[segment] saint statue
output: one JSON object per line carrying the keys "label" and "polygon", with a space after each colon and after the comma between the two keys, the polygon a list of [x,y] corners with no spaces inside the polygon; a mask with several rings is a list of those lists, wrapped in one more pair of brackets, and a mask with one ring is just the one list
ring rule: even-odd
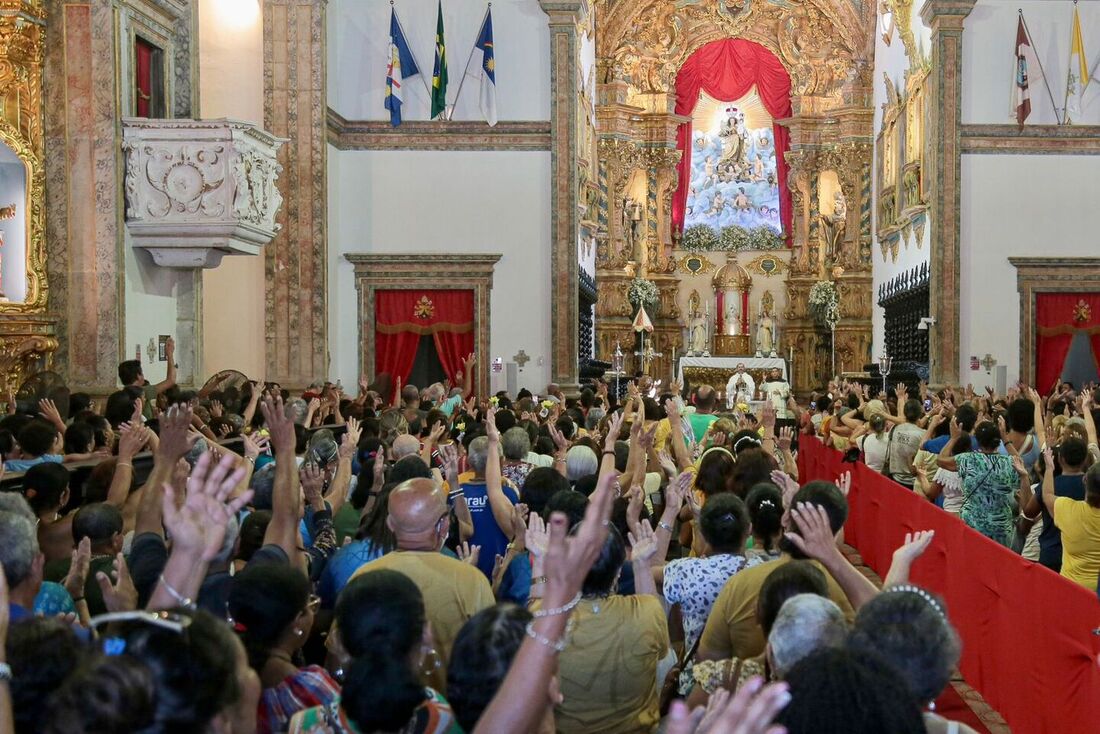
{"label": "saint statue", "polygon": [[775,356],[777,321],[773,314],[774,304],[770,291],[766,291],[762,302],[760,312],[757,319],[756,338],[756,348],[758,356]]}
{"label": "saint statue", "polygon": [[627,247],[630,253],[629,259],[640,265],[645,261],[644,246],[642,242],[640,229],[642,217],[642,206],[629,195],[624,201],[622,218]]}
{"label": "saint statue", "polygon": [[688,354],[692,356],[701,356],[709,354],[709,334],[708,313],[700,312],[700,298],[697,291],[693,291],[689,299],[688,340]]}
{"label": "saint statue", "polygon": [[738,307],[738,298],[730,292],[727,292],[724,302],[723,323],[723,331],[725,335],[736,336],[741,334],[741,319]]}
{"label": "saint statue", "polygon": [[825,235],[826,253],[825,251],[826,262],[837,263],[841,262],[843,239],[846,228],[847,214],[847,204],[842,190],[839,188],[834,192],[833,211],[831,215],[821,215],[820,219]]}

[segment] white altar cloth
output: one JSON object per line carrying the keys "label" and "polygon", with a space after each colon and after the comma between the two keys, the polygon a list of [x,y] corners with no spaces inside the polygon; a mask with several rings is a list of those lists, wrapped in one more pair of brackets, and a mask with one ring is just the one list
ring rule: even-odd
{"label": "white altar cloth", "polygon": [[[680,383],[684,385],[684,367],[696,367],[727,370],[732,374],[738,364],[744,364],[746,370],[768,370],[779,367],[785,380],[789,380],[786,361],[782,358],[730,357],[683,357],[679,359],[678,378]],[[724,390],[726,385],[716,386],[720,390]]]}

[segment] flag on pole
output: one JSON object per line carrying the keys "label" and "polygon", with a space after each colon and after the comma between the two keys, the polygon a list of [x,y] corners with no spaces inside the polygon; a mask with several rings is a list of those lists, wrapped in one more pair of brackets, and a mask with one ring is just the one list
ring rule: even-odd
{"label": "flag on pole", "polygon": [[491,7],[487,13],[476,43],[475,48],[481,51],[480,75],[481,79],[480,90],[480,108],[490,126],[494,126],[497,122],[497,110],[494,45]]}
{"label": "flag on pole", "polygon": [[1089,82],[1089,73],[1086,64],[1086,58],[1077,8],[1075,3],[1073,15],[1071,46],[1067,75],[1065,123],[1072,123],[1074,117],[1080,118],[1082,114],[1084,92]]}
{"label": "flag on pole", "polygon": [[651,334],[654,330],[654,327],[648,315],[643,306],[640,306],[637,314],[633,322],[633,330],[636,332],[640,332],[644,331]]}
{"label": "flag on pole", "polygon": [[446,97],[448,78],[445,39],[444,41],[444,24],[442,12],[441,0],[439,0],[437,18],[437,28],[435,42],[435,58],[433,70],[431,97],[431,119],[435,119],[444,113],[446,108]]}
{"label": "flag on pole", "polygon": [[1037,74],[1038,66],[1024,26],[1022,12],[1018,19],[1018,25],[1015,49],[1015,68],[1014,73],[1015,83],[1014,90],[1015,114],[1018,125],[1023,126],[1031,111],[1031,106],[1029,88],[1029,75],[1033,73]]}
{"label": "flag on pole", "polygon": [[387,70],[385,108],[390,111],[391,125],[395,127],[402,123],[403,81],[420,73],[397,18],[395,9],[391,7],[390,41],[389,46],[389,60]]}

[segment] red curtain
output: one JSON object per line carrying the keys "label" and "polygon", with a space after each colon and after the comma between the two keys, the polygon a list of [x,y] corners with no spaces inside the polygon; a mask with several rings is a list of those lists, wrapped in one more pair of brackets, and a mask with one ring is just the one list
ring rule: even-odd
{"label": "red curtain", "polygon": [[134,42],[135,62],[136,116],[141,117],[148,117],[150,113],[150,105],[152,90],[152,58],[154,47],[138,37]]}
{"label": "red curtain", "polygon": [[[676,85],[677,102],[675,110],[677,115],[691,116],[701,90],[719,101],[730,102],[740,99],[755,85],[762,103],[774,120],[790,117],[792,113],[790,95],[791,81],[788,73],[778,58],[763,46],[743,39],[726,39],[706,44],[690,56],[678,73]],[[675,230],[682,231],[690,182],[692,122],[681,124],[678,133],[678,149],[683,153],[678,168],[680,182],[672,203],[672,224]],[[789,241],[792,217],[791,193],[787,184],[788,165],[784,157],[790,146],[788,129],[776,123],[773,128],[777,159],[777,174],[780,196],[780,216],[783,230]]]}
{"label": "red curtain", "polygon": [[852,471],[853,479],[848,499],[850,508],[844,540],[858,549],[865,563],[883,577],[889,568],[894,550],[903,542],[906,532],[935,530],[934,541],[912,568],[911,581],[940,595],[946,602],[947,612],[962,641],[961,672],[965,678],[1006,720],[1014,731],[1045,734],[1083,730],[1081,722],[1100,721],[1100,637],[1092,633],[1100,624],[1100,604],[1096,594],[984,537],[938,507],[860,463],[842,463],[842,455],[812,437],[803,437],[798,458],[801,481],[834,480],[843,472]]}
{"label": "red curtain", "polygon": [[1084,331],[1089,335],[1094,357],[1100,365],[1100,293],[1038,293],[1036,297],[1036,388],[1045,394],[1060,377],[1075,334],[1079,331]]}
{"label": "red curtain", "polygon": [[474,350],[474,295],[472,290],[380,290],[375,292],[375,374],[387,373],[406,384],[411,372],[421,337],[429,334],[433,336],[440,360],[448,377],[455,383],[457,372],[462,369],[462,360]]}

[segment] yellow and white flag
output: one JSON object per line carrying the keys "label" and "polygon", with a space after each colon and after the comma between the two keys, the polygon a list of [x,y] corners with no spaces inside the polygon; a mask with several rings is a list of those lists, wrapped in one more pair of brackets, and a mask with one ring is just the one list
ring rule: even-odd
{"label": "yellow and white flag", "polygon": [[1073,14],[1071,45],[1067,76],[1066,101],[1066,110],[1064,123],[1071,124],[1082,116],[1084,91],[1089,83],[1089,75],[1077,8],[1075,4]]}

